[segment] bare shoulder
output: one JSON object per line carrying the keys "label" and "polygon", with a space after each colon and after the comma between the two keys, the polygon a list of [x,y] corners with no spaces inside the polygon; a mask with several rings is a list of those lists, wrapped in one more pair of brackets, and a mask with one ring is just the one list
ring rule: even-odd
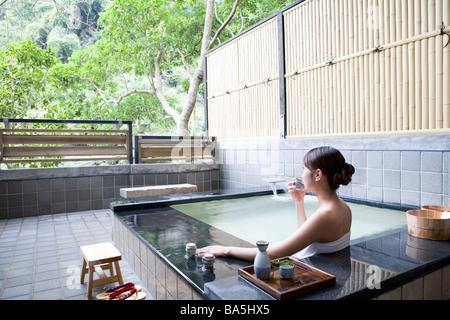
{"label": "bare shoulder", "polygon": [[318,208],[314,213],[308,220],[317,227],[321,229],[328,226],[333,223],[334,217],[333,210],[330,206],[330,208],[326,207],[328,208]]}
{"label": "bare shoulder", "polygon": [[340,201],[328,206],[319,209],[313,214],[314,218],[312,222],[315,228],[318,232],[319,242],[328,242],[333,241],[339,238],[349,230],[351,225],[351,209],[344,201]]}

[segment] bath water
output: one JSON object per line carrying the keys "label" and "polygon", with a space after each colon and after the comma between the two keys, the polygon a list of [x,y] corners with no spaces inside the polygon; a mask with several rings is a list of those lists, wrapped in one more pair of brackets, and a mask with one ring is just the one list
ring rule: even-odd
{"label": "bath water", "polygon": [[[289,194],[267,195],[233,199],[227,199],[175,205],[171,207],[195,218],[251,243],[261,240],[272,242],[280,241],[295,231],[297,227],[295,205]],[[402,211],[347,202],[352,211],[351,243],[355,243],[398,231],[407,228],[406,213]],[[305,198],[305,210],[308,218],[318,207],[317,197],[308,195]]]}

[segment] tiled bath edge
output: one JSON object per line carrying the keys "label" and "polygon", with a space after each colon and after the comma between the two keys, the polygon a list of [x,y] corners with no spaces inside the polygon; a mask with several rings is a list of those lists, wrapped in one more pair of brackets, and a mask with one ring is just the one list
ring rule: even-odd
{"label": "tiled bath edge", "polygon": [[[147,289],[154,300],[199,300],[206,299],[200,289],[197,290],[182,277],[164,260],[134,232],[128,228],[121,219],[117,218],[115,214],[111,212],[112,226],[112,238],[114,243]],[[424,272],[416,278],[410,279],[407,283],[401,284],[393,285],[394,288],[374,297],[376,291],[371,294],[373,300],[450,300],[450,265],[446,265],[441,268],[432,271],[428,273]],[[365,299],[362,294],[361,299]],[[353,295],[353,298],[359,299]]]}
{"label": "tiled bath edge", "polygon": [[148,291],[152,297],[148,299],[163,300],[204,300],[203,296],[189,284],[180,276],[151,248],[142,241],[137,234],[125,226],[121,220],[117,219],[114,213],[111,214],[112,226],[112,239],[117,248],[122,254]]}
{"label": "tiled bath edge", "polygon": [[444,267],[412,281],[406,284],[396,288],[375,298],[375,300],[450,300],[450,266]]}

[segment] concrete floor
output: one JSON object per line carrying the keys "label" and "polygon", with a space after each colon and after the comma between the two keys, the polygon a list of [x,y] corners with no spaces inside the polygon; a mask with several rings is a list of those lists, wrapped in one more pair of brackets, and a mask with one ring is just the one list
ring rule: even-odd
{"label": "concrete floor", "polygon": [[[80,275],[82,263],[79,247],[85,245],[104,242],[111,242],[111,210],[106,210],[89,211],[0,220],[0,300],[86,300],[87,286],[88,277],[86,275],[84,284],[80,284]],[[147,300],[152,298],[126,261],[121,259],[120,266],[124,282],[132,282],[141,286]],[[111,287],[115,287],[119,283],[114,283],[106,286],[94,287],[92,299],[95,299],[95,295]]]}

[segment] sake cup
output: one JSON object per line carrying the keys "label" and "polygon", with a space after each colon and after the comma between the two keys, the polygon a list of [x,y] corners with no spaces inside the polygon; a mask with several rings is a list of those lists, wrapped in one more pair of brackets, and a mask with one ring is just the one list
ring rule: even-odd
{"label": "sake cup", "polygon": [[294,271],[294,266],[292,265],[283,264],[285,265],[280,265],[279,269],[281,277],[285,279],[290,279],[293,277]]}

